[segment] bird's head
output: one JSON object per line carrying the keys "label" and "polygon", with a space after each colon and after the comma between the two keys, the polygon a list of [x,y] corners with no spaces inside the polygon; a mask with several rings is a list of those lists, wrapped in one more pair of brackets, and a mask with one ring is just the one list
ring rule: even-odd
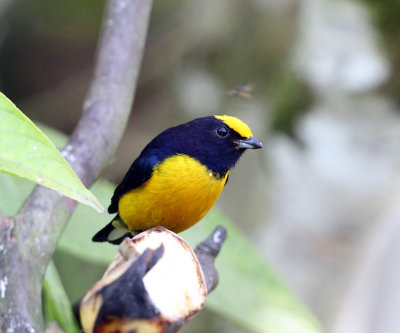
{"label": "bird's head", "polygon": [[243,151],[246,149],[259,149],[263,147],[262,143],[253,137],[253,135],[248,125],[236,117],[224,115],[225,116],[213,116],[221,122],[222,122],[220,126],[216,129],[217,134],[221,139],[225,138],[235,149]]}
{"label": "bird's head", "polygon": [[244,151],[248,149],[258,149],[263,147],[260,141],[254,138],[249,126],[236,117],[224,115],[219,117],[219,115],[200,118],[170,129],[170,146],[178,148],[177,153],[183,153],[195,158],[212,171],[222,176],[230,169],[234,166]]}

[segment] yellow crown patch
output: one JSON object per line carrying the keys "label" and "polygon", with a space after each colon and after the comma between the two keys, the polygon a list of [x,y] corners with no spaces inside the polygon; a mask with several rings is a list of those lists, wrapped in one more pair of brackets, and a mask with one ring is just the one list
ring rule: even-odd
{"label": "yellow crown patch", "polygon": [[248,125],[246,124],[238,118],[236,117],[225,115],[219,116],[221,115],[215,115],[214,117],[222,121],[229,127],[236,132],[241,136],[245,138],[249,138],[253,136],[253,135]]}

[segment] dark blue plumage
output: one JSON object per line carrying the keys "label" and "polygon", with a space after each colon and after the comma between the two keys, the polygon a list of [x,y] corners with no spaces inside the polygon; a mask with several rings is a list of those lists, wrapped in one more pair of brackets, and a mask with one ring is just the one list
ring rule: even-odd
{"label": "dark blue plumage", "polygon": [[[143,150],[140,155],[131,166],[121,183],[116,189],[112,198],[111,203],[108,209],[109,213],[118,213],[118,199],[125,193],[139,186],[151,177],[155,165],[161,162],[166,158],[178,154],[186,154],[196,159],[220,177],[224,177],[227,171],[235,165],[245,149],[237,149],[233,142],[242,138],[240,135],[228,127],[222,120],[218,119],[213,116],[199,118],[178,126],[172,127],[162,132],[149,143]],[[222,137],[218,136],[216,131],[220,126],[225,126],[228,130],[228,135]]]}

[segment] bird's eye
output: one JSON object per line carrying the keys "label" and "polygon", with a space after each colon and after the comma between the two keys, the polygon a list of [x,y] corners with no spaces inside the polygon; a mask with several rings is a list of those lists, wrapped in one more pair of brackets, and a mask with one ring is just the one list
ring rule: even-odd
{"label": "bird's eye", "polygon": [[227,135],[228,133],[228,128],[227,130],[226,126],[220,126],[219,128],[218,126],[216,133],[217,131],[218,136],[223,137]]}

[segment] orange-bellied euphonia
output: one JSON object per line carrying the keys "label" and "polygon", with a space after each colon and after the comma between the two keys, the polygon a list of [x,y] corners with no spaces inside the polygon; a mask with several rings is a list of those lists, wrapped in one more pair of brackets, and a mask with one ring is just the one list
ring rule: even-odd
{"label": "orange-bellied euphonia", "polygon": [[126,235],[133,235],[156,226],[162,226],[174,232],[180,232],[190,227],[202,219],[216,201],[228,179],[229,171],[235,164],[246,149],[255,149],[262,148],[261,142],[254,138],[249,127],[238,118],[224,115],[199,118],[178,126],[167,129],[152,140],[143,150],[140,155],[133,163],[125,176],[114,192],[108,212],[117,214],[113,220],[96,234],[92,240],[96,242],[108,241],[118,245]]}

